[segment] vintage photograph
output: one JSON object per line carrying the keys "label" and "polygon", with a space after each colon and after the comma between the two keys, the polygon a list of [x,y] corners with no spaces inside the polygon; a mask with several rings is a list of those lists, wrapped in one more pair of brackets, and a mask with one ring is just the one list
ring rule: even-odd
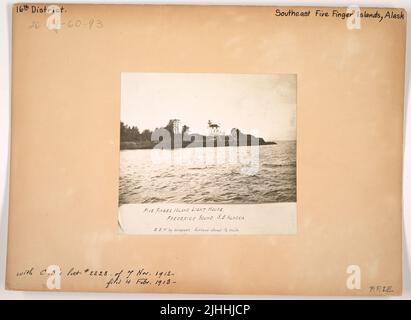
{"label": "vintage photograph", "polygon": [[297,76],[292,74],[145,73],[121,73],[120,157],[119,206],[126,204],[159,203],[222,204],[296,203],[296,96]]}

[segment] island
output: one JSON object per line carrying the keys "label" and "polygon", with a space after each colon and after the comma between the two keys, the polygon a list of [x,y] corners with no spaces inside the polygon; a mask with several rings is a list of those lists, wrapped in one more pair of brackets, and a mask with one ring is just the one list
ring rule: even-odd
{"label": "island", "polygon": [[270,141],[266,141],[261,137],[257,137],[253,135],[243,133],[237,128],[232,128],[229,135],[222,133],[219,125],[212,123],[209,119],[208,124],[209,134],[205,135],[194,133],[190,133],[190,129],[187,125],[183,125],[180,130],[180,119],[171,119],[166,126],[157,128],[153,131],[146,129],[140,133],[139,129],[135,126],[129,126],[120,121],[120,150],[145,149],[169,149],[205,147],[228,147],[273,145],[277,142]]}

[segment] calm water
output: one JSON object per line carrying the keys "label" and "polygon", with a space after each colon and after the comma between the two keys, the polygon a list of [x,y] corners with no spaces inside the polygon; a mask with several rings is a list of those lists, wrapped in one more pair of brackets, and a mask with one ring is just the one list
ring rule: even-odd
{"label": "calm water", "polygon": [[271,145],[247,147],[190,148],[171,150],[125,150],[120,152],[120,192],[119,205],[129,203],[167,202],[182,203],[251,203],[274,202],[296,202],[296,144],[294,140]]}

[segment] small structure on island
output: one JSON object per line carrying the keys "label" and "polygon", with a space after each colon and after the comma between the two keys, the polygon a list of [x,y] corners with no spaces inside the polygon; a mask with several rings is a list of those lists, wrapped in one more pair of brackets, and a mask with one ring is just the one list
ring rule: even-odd
{"label": "small structure on island", "polygon": [[210,121],[212,120],[208,120],[209,135],[210,134],[212,136],[216,136],[221,134],[220,127],[218,124],[214,124]]}

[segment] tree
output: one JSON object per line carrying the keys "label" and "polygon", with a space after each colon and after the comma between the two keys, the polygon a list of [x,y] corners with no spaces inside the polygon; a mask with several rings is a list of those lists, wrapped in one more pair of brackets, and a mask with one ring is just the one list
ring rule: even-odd
{"label": "tree", "polygon": [[131,127],[127,125],[122,122],[120,122],[120,141],[124,142],[137,141],[140,139],[140,133],[138,127],[136,126]]}
{"label": "tree", "polygon": [[173,119],[169,120],[168,124],[163,128],[166,129],[171,135],[172,137],[174,134],[174,130],[176,123],[180,120],[176,119]]}
{"label": "tree", "polygon": [[122,122],[120,122],[120,141],[125,141],[126,133],[126,125]]}
{"label": "tree", "polygon": [[240,133],[240,130],[236,128],[232,128],[231,131],[231,135],[234,137],[239,137]]}
{"label": "tree", "polygon": [[189,126],[185,125],[183,125],[182,128],[182,132],[183,136],[184,134],[189,132]]}
{"label": "tree", "polygon": [[130,130],[130,139],[133,141],[139,141],[140,139],[140,134],[139,130],[137,126],[133,126]]}

